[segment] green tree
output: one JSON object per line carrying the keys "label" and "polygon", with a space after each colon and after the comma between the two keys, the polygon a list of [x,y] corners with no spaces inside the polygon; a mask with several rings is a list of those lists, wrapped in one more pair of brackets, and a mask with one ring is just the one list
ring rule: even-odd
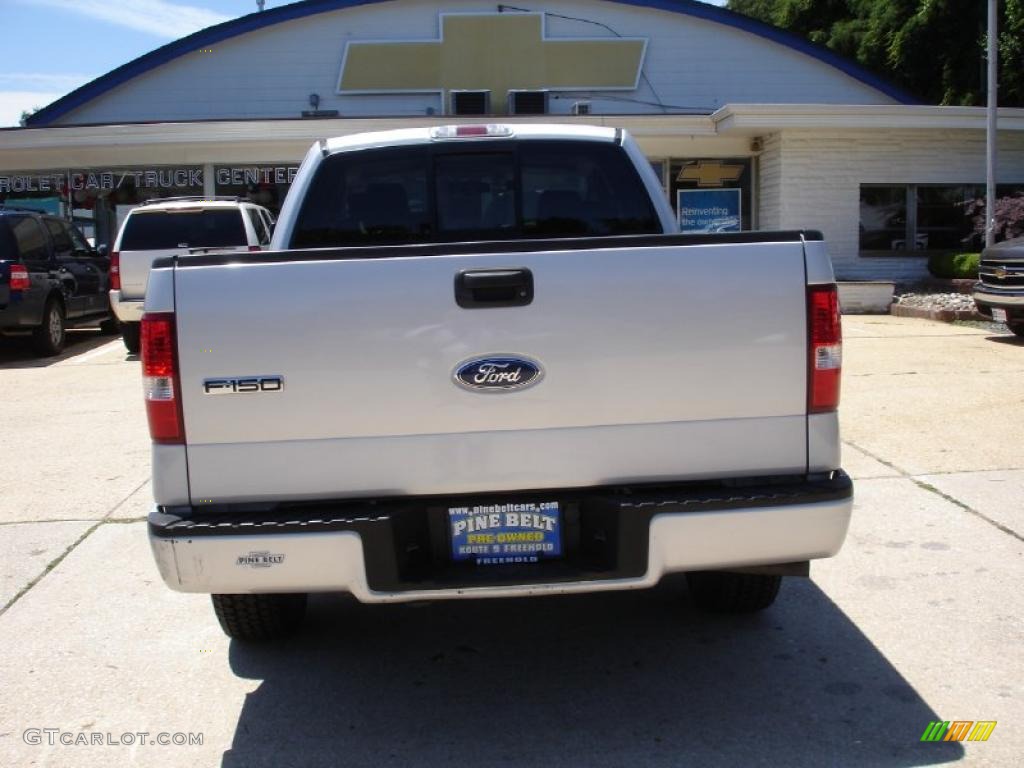
{"label": "green tree", "polygon": [[[790,31],[849,58],[930,103],[949,105],[983,105],[986,98],[986,45],[987,5],[983,0],[729,0],[729,9]],[[1000,0],[1000,70],[999,105],[1024,107],[1024,0]]]}
{"label": "green tree", "polygon": [[22,111],[19,120],[19,125],[24,128],[27,124],[27,121],[37,112],[39,111],[40,107],[34,107],[31,109]]}

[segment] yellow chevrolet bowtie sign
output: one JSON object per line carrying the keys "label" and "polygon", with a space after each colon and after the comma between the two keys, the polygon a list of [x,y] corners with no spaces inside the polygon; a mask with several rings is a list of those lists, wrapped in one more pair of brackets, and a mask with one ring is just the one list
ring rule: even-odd
{"label": "yellow chevrolet bowtie sign", "polygon": [[677,177],[678,182],[688,181],[697,183],[698,187],[721,187],[724,183],[738,181],[744,170],[744,165],[725,163],[718,161],[692,161],[684,164]]}
{"label": "yellow chevrolet bowtie sign", "polygon": [[504,112],[507,91],[515,89],[580,90],[633,90],[638,86],[647,40],[634,38],[546,38],[543,14],[488,14],[440,14],[440,38],[432,41],[356,41],[347,43],[339,81],[338,93],[439,92],[461,89],[490,90],[493,110]]}

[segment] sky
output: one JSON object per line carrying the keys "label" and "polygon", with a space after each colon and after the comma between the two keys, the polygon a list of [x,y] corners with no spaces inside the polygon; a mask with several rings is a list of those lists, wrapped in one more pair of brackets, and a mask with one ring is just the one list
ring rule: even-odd
{"label": "sky", "polygon": [[[145,53],[203,28],[257,11],[257,0],[0,0],[0,26],[4,31],[4,66],[0,71],[0,127],[17,125],[23,111],[44,106],[91,80]],[[293,0],[265,0],[267,9],[289,4]],[[707,0],[716,5],[725,5],[726,0]]]}

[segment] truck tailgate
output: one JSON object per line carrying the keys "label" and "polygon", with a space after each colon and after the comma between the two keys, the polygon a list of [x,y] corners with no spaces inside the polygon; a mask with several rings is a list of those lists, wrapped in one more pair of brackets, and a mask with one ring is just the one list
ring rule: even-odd
{"label": "truck tailgate", "polygon": [[[489,243],[490,252],[389,258],[341,259],[308,251],[266,255],[242,266],[202,259],[180,262],[175,270],[175,303],[191,499],[224,502],[384,495],[461,493],[799,472],[806,471],[806,281],[802,242],[680,244],[666,243],[633,248],[608,246],[511,252]],[[454,278],[463,269],[527,268],[533,273],[535,296],[528,306],[464,310],[454,300]],[[532,388],[500,393],[467,391],[453,382],[453,371],[468,358],[512,354],[539,362],[545,378]],[[205,379],[281,375],[282,391],[216,396],[205,394]]]}
{"label": "truck tailgate", "polygon": [[173,256],[187,254],[187,248],[160,250],[123,250],[119,252],[119,269],[122,297],[129,300],[142,300],[145,295],[151,266],[156,259]]}

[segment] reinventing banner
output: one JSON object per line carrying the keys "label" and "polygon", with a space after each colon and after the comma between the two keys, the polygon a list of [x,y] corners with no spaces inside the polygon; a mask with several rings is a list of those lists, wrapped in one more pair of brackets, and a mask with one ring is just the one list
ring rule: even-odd
{"label": "reinventing banner", "polygon": [[742,229],[741,204],[741,189],[737,188],[711,189],[677,190],[677,206],[679,225],[682,232],[699,233],[738,232]]}

